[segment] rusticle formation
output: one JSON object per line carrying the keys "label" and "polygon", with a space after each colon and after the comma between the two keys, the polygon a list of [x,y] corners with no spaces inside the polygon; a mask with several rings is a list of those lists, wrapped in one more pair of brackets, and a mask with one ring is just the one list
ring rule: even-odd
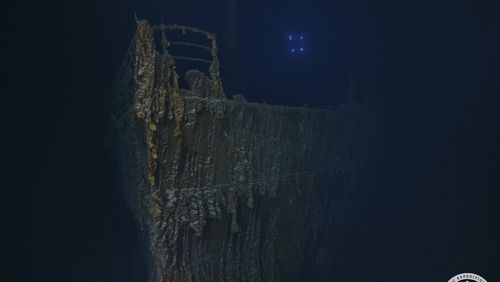
{"label": "rusticle formation", "polygon": [[[337,124],[338,113],[332,111],[248,103],[240,94],[230,100],[225,98],[220,80],[215,35],[197,29],[180,26],[150,26],[147,21],[139,21],[136,33],[115,85],[116,106],[113,115],[116,122],[115,139],[121,182],[128,202],[139,224],[141,237],[146,246],[146,262],[150,271],[150,281],[288,281],[296,279],[295,274],[309,253],[321,249],[321,243],[335,222],[335,214],[338,201],[332,197],[341,194],[327,191],[346,189],[349,172],[337,151],[350,142],[335,139],[340,130]],[[210,47],[212,58],[208,76],[199,71],[188,71],[185,76],[190,89],[180,89],[175,57],[169,53],[167,31],[174,29],[202,33],[211,43]]]}

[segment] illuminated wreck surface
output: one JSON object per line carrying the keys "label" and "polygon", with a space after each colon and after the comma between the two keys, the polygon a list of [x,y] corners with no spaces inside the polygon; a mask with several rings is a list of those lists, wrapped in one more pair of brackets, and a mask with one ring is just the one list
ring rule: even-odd
{"label": "illuminated wreck surface", "polygon": [[[323,259],[332,254],[325,254],[342,228],[342,214],[350,204],[344,200],[345,193],[355,185],[358,175],[362,173],[378,122],[375,113],[355,103],[346,103],[334,111],[250,103],[240,95],[226,100],[220,79],[215,35],[197,29],[179,26],[151,26],[145,21],[139,21],[136,33],[115,85],[115,145],[121,183],[127,201],[137,221],[150,281],[294,281],[303,279],[305,265],[310,273],[326,272],[331,266]],[[169,44],[166,34],[171,29],[199,33],[209,38],[212,57],[208,77],[202,72],[191,70],[185,74],[190,90],[179,88],[179,77],[175,68],[175,57],[168,52]]]}

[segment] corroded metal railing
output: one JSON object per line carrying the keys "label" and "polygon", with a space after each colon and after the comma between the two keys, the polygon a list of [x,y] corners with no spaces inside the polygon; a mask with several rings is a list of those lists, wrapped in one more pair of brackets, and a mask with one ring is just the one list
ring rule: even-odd
{"label": "corroded metal railing", "polygon": [[[165,25],[158,25],[151,28],[153,32],[159,32],[161,35],[161,45],[164,52],[168,52],[168,48],[172,45],[191,47],[194,47],[210,51],[211,60],[188,56],[179,56],[170,54],[173,59],[207,63],[210,64],[209,69],[210,78],[213,84],[214,92],[217,95],[216,98],[220,98],[224,97],[220,74],[220,63],[218,57],[218,50],[216,38],[216,34],[212,33],[196,28],[179,25]],[[206,46],[200,44],[182,41],[169,41],[167,35],[168,31],[179,31],[184,34],[189,32],[201,35],[207,38],[210,42],[210,46]]]}

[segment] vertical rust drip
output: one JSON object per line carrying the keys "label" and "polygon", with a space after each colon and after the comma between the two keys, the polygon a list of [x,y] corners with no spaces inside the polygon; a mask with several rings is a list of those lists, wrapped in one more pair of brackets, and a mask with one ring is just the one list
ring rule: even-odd
{"label": "vertical rust drip", "polygon": [[218,49],[215,35],[211,35],[209,38],[211,42],[211,48],[212,62],[210,66],[209,71],[213,85],[213,92],[215,96],[214,98],[220,99],[224,99],[225,97],[222,86],[222,84],[220,76],[220,65],[218,57]]}

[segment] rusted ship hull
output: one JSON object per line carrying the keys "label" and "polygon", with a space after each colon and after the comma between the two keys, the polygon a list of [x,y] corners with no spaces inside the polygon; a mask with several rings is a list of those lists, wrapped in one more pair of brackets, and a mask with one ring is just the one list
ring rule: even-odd
{"label": "rusted ship hull", "polygon": [[[345,106],[343,111],[332,111],[249,103],[241,97],[225,99],[218,74],[215,35],[205,34],[212,43],[212,63],[210,69],[210,79],[196,73],[190,81],[191,90],[180,89],[173,56],[166,51],[168,44],[165,34],[169,26],[153,27],[141,20],[115,89],[117,100],[116,110],[113,115],[116,122],[115,147],[125,196],[140,226],[141,239],[145,244],[145,260],[150,272],[149,281],[300,281],[302,265],[319,265],[327,243],[333,239],[335,222],[342,204],[341,198],[348,184],[355,163],[363,152],[352,148],[349,131],[365,135],[360,129],[347,127],[365,122],[368,118]],[[163,52],[159,49],[157,31],[160,35]],[[358,119],[348,119],[345,115],[358,115]]]}

